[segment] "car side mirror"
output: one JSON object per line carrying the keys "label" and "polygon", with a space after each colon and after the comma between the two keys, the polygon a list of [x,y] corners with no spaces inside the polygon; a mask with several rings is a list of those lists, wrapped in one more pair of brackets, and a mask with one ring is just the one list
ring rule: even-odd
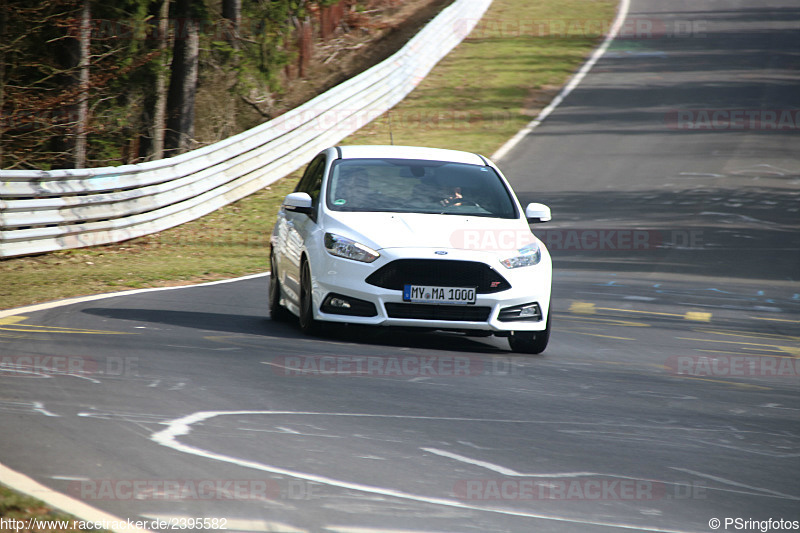
{"label": "car side mirror", "polygon": [[283,202],[283,206],[285,210],[310,215],[313,213],[313,201],[309,194],[305,192],[293,192],[286,196]]}
{"label": "car side mirror", "polygon": [[549,207],[543,204],[537,203],[531,203],[526,206],[525,212],[528,223],[539,223],[551,221],[551,212]]}

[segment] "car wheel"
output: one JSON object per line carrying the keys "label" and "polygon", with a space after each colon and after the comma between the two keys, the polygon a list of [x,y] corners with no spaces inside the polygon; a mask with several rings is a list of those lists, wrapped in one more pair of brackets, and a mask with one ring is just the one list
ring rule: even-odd
{"label": "car wheel", "polygon": [[520,353],[537,354],[544,352],[548,344],[551,330],[551,320],[552,308],[548,312],[548,316],[546,324],[546,328],[542,331],[512,331],[508,338],[509,345],[512,351]]}
{"label": "car wheel", "polygon": [[273,254],[271,254],[270,259],[269,301],[269,310],[271,319],[277,321],[284,321],[288,319],[290,315],[288,311],[280,304],[281,292],[280,283]]}
{"label": "car wheel", "polygon": [[313,304],[311,274],[310,269],[307,261],[303,261],[301,268],[300,306],[299,323],[301,330],[308,334],[314,335],[318,333],[320,329],[319,324],[313,317]]}

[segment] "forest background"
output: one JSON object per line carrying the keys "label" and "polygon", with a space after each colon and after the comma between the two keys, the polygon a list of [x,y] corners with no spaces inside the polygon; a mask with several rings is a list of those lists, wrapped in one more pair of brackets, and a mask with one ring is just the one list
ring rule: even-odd
{"label": "forest background", "polygon": [[392,47],[378,45],[414,17],[422,24],[448,2],[440,0],[116,0],[0,0],[0,169],[31,169],[84,168],[136,163],[176,155],[231,136],[280,115],[391,53]]}

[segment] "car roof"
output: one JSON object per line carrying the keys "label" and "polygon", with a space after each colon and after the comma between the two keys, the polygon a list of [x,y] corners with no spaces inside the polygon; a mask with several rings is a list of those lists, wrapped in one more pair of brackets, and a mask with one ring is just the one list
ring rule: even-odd
{"label": "car roof", "polygon": [[486,166],[487,162],[483,157],[477,154],[463,151],[435,148],[389,145],[350,145],[336,147],[341,159],[416,159],[421,160],[444,161]]}

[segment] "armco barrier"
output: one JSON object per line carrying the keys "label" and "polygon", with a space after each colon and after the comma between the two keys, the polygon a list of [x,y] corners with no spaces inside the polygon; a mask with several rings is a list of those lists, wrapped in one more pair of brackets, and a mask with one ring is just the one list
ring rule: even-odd
{"label": "armco barrier", "polygon": [[457,0],[443,11],[399,51],[381,63],[276,119],[214,144],[172,158],[132,165],[111,167],[46,171],[0,170],[0,258],[117,242],[161,231],[202,216],[257,191],[302,166],[321,150],[338,142],[390,109],[410,93],[435,65],[467,35],[490,5],[491,0]]}

